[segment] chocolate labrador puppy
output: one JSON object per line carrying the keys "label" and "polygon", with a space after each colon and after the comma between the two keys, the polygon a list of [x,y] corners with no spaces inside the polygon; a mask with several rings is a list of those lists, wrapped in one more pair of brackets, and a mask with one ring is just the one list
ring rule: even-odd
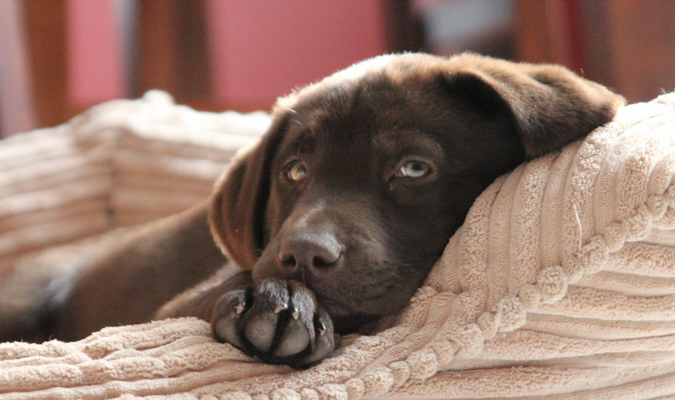
{"label": "chocolate labrador puppy", "polygon": [[[146,227],[106,237],[41,281],[39,301],[22,310],[3,308],[1,326],[3,339],[39,330],[63,340],[79,339],[104,326],[142,322],[154,317],[196,316],[211,322],[215,337],[265,361],[303,367],[329,356],[335,347],[335,334],[356,331],[383,317],[399,312],[422,283],[451,236],[462,223],[473,201],[494,179],[529,159],[561,148],[611,120],[624,99],[601,86],[583,79],[561,67],[512,63],[465,53],[449,59],[420,54],[381,56],[356,65],[279,100],[273,112],[274,121],[270,130],[255,146],[241,153],[217,185],[209,203]],[[13,283],[28,279],[18,272],[0,289],[9,294]]]}

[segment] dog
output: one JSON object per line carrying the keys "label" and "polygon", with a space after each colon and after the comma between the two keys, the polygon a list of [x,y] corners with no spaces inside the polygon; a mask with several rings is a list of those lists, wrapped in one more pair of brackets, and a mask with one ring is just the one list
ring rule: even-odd
{"label": "dog", "polygon": [[195,208],[141,228],[114,233],[90,244],[41,278],[18,271],[0,285],[5,298],[18,296],[16,287],[31,287],[34,299],[14,308],[4,304],[0,310],[0,338],[7,340],[35,337],[77,340],[105,326],[139,323],[155,318],[194,316],[210,322],[215,337],[267,362],[304,368],[331,355],[341,334],[376,329],[380,321],[399,312],[423,282],[475,200],[492,181],[527,160],[560,149],[613,119],[624,98],[559,66],[518,64],[467,53],[450,58],[419,54],[386,55],[367,60],[280,99],[273,110],[273,124],[265,136],[251,148],[242,151],[216,185],[212,198]]}

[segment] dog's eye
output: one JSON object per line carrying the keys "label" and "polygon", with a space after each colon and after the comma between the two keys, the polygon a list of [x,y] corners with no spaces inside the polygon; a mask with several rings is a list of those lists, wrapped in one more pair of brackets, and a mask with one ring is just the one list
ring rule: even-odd
{"label": "dog's eye", "polygon": [[430,165],[426,163],[421,161],[413,160],[414,161],[409,161],[402,165],[400,169],[396,172],[396,177],[416,178],[420,178],[428,175],[431,171]]}
{"label": "dog's eye", "polygon": [[297,181],[301,180],[305,178],[307,174],[307,170],[305,165],[299,161],[295,161],[288,167],[287,172],[287,177],[292,181]]}

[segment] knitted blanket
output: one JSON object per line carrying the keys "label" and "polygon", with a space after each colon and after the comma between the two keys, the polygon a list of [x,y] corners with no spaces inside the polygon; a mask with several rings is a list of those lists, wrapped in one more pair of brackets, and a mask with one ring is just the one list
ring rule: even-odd
{"label": "knitted blanket", "polygon": [[558,153],[538,158],[499,178],[477,199],[461,229],[451,238],[444,254],[394,326],[374,336],[348,336],[333,356],[306,370],[263,364],[247,357],[229,345],[213,342],[207,323],[192,319],[165,320],[143,325],[107,328],[77,343],[48,342],[41,345],[14,343],[0,345],[0,399],[151,398],[159,395],[179,399],[327,399],[394,398],[493,399],[516,398],[541,399],[675,399],[675,183],[675,93],[621,109],[615,120]]}

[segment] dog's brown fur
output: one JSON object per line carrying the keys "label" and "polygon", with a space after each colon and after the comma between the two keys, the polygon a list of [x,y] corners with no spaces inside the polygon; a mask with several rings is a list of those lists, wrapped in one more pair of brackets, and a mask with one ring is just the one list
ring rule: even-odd
{"label": "dog's brown fur", "polygon": [[[422,282],[454,231],[459,227],[474,199],[497,177],[526,160],[562,147],[612,119],[624,100],[600,85],[585,80],[558,66],[518,64],[467,54],[448,59],[419,54],[375,57],[279,100],[273,113],[274,123],[266,136],[253,148],[241,155],[217,185],[210,203],[141,229],[119,234],[115,244],[99,246],[94,259],[77,268],[58,295],[44,296],[28,311],[1,309],[0,338],[7,339],[45,328],[62,340],[75,340],[105,326],[143,322],[171,298],[156,317],[193,315],[212,322],[215,336],[267,361],[306,366],[328,356],[335,346],[333,332],[352,332],[367,322],[398,312]],[[427,167],[421,177],[400,176],[401,166],[412,161]],[[300,163],[307,173],[298,180],[289,179],[289,168]],[[237,265],[221,268],[226,261],[220,249]]]}

